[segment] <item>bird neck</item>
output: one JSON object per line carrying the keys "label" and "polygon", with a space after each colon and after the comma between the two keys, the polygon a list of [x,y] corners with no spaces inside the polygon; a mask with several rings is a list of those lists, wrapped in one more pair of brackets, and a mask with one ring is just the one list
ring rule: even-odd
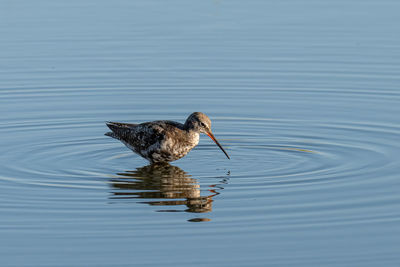
{"label": "bird neck", "polygon": [[184,124],[184,129],[189,132],[191,131],[195,131],[195,127],[193,123],[191,121],[187,120]]}
{"label": "bird neck", "polygon": [[196,136],[197,134],[197,137],[200,133],[194,129],[193,128],[191,129],[186,129],[187,134],[191,136]]}
{"label": "bird neck", "polygon": [[198,144],[200,136],[200,133],[196,131],[192,130],[188,130],[190,131],[187,131],[187,135],[189,140],[191,140],[188,142],[190,142],[192,147],[196,146]]}

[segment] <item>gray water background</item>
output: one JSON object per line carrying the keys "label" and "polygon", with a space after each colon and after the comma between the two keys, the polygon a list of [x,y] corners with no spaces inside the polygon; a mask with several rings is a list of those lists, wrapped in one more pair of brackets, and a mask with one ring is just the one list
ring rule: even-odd
{"label": "gray water background", "polygon": [[[0,10],[0,266],[382,266],[400,266],[400,232],[399,157],[400,147],[400,33],[400,1],[379,1],[126,1],[32,1],[2,1]],[[184,158],[163,169],[155,169],[116,141],[103,135],[107,130],[104,121],[138,122],[166,119],[183,122],[192,111],[205,112],[212,120],[214,133],[231,157],[230,162],[207,136],[202,136],[199,146]]]}

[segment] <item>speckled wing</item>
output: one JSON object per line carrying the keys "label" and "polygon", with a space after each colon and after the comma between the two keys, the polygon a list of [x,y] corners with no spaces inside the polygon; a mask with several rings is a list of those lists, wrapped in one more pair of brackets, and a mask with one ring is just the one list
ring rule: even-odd
{"label": "speckled wing", "polygon": [[148,122],[136,125],[137,124],[128,124],[124,123],[108,122],[107,126],[113,131],[105,134],[117,139],[124,143],[129,148],[150,161],[154,161],[153,156],[162,152],[162,141],[167,138],[176,131],[180,131],[184,128],[182,124],[170,121],[157,121],[153,122]]}
{"label": "speckled wing", "polygon": [[160,154],[162,151],[162,145],[165,140],[170,138],[170,134],[179,131],[183,128],[182,124],[170,121],[155,121],[153,122],[148,122],[137,125],[131,133],[131,138],[128,140],[129,144],[133,145],[136,152],[140,154],[144,157],[152,161],[155,152]]}

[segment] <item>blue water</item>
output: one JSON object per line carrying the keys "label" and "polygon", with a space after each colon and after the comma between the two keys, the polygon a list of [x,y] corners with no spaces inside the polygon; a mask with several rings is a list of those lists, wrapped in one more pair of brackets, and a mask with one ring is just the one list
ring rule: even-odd
{"label": "blue water", "polygon": [[[400,37],[398,33],[400,1],[201,1],[21,1],[3,1],[0,10],[0,160],[0,266],[340,266],[400,266],[400,233],[400,123]],[[204,112],[211,118],[213,131],[230,156],[230,161],[207,136],[202,136],[199,145],[185,157],[163,168],[155,168],[115,140],[103,135],[107,130],[104,121],[140,122],[164,119],[182,122],[194,111]]]}

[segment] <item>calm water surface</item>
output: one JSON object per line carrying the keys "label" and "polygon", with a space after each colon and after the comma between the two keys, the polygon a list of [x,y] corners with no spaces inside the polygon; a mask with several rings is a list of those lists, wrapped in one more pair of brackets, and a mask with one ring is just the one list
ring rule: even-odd
{"label": "calm water surface", "polygon": [[[201,1],[44,1],[5,1],[0,8],[0,155],[0,266],[9,266],[332,266],[400,266],[400,156],[400,37],[398,33],[400,1]],[[183,122],[192,111],[202,111],[211,117],[215,134],[232,158],[228,160],[209,138],[202,136],[199,146],[184,158],[169,165],[158,167],[151,166],[116,141],[103,135],[107,130],[104,121],[138,122],[165,119]]]}

